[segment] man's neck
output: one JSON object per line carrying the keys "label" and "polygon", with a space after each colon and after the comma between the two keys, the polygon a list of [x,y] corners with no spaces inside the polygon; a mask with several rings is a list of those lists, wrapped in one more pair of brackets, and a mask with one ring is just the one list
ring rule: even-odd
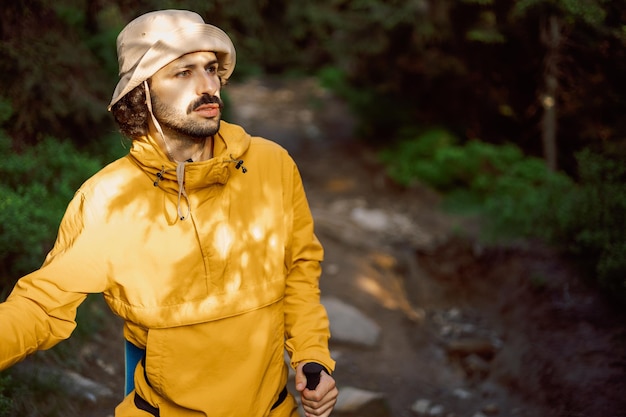
{"label": "man's neck", "polygon": [[207,160],[213,157],[212,153],[213,145],[213,136],[202,138],[191,137],[173,132],[168,129],[163,129],[163,136],[155,130],[151,130],[150,134],[157,139],[159,144],[170,160],[177,162],[194,162]]}

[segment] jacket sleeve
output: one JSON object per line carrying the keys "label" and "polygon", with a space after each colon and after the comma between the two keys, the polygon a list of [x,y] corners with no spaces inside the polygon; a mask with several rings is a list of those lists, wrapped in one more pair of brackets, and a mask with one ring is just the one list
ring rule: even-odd
{"label": "jacket sleeve", "polygon": [[87,292],[98,289],[103,285],[88,285],[85,281],[81,281],[81,272],[89,267],[89,260],[79,261],[85,255],[84,250],[75,251],[77,240],[83,230],[82,212],[83,208],[83,196],[78,192],[70,203],[60,226],[58,235],[54,248],[48,255],[42,267],[38,270],[21,278],[18,282],[5,302],[0,304],[0,370],[5,369],[18,362],[37,350],[49,349],[60,341],[68,338],[76,326],[75,319],[77,308],[86,297]]}
{"label": "jacket sleeve", "polygon": [[320,300],[319,278],[321,274],[321,262],[323,258],[323,248],[314,234],[313,220],[298,169],[293,165],[292,184],[288,204],[292,204],[293,209],[288,217],[288,229],[292,228],[290,235],[290,243],[286,249],[286,264],[287,272],[285,297],[284,301],[285,312],[286,347],[291,357],[291,365],[295,368],[300,361],[317,362],[325,366],[329,371],[334,371],[335,363],[330,356],[328,345],[328,341],[330,337],[329,322],[326,311]]}

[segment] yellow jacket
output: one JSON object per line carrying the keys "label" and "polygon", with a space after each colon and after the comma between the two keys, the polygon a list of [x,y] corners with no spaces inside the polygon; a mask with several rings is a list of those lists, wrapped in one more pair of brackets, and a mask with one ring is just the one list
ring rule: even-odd
{"label": "yellow jacket", "polygon": [[[145,370],[141,362],[135,374],[136,392],[165,416],[267,416],[287,380],[287,371],[284,361],[284,348],[290,353],[292,366],[302,361],[317,361],[332,371],[335,365],[328,352],[329,327],[326,312],[320,303],[318,282],[323,251],[313,232],[313,222],[297,168],[285,150],[273,142],[250,136],[238,126],[223,122],[214,144],[214,159],[178,165],[169,161],[150,136],[134,141],[130,153],[101,170],[78,190],[62,221],[57,240],[41,269],[21,278],[6,302],[0,305],[0,369],[5,369],[36,350],[49,348],[72,334],[76,309],[89,293],[103,293],[111,310],[125,320],[124,335],[133,344],[146,349]],[[115,415],[127,416],[123,410],[131,403],[127,399]]]}

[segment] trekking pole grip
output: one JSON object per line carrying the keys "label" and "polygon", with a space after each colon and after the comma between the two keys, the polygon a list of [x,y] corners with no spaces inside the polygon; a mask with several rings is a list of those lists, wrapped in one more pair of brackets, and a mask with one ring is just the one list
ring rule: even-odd
{"label": "trekking pole grip", "polygon": [[308,362],[303,367],[303,371],[306,377],[307,381],[306,388],[310,390],[315,390],[320,380],[320,376],[321,372],[326,369],[322,365],[312,362]]}

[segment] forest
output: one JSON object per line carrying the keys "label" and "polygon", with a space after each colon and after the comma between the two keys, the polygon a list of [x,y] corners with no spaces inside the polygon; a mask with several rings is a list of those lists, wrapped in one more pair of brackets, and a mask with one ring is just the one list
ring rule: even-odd
{"label": "forest", "polygon": [[129,20],[147,11],[166,8],[192,9],[230,35],[237,49],[237,68],[230,82],[234,84],[259,76],[274,78],[312,77],[347,103],[357,121],[353,135],[376,153],[393,181],[405,190],[422,183],[445,195],[445,209],[484,215],[484,240],[490,242],[514,239],[539,239],[557,247],[584,271],[589,281],[622,306],[626,305],[626,88],[626,0],[378,0],[169,0],[23,0],[4,4],[0,12],[0,300],[5,298],[18,278],[39,266],[53,243],[60,218],[78,185],[101,167],[124,154],[128,146],[106,109],[117,79],[116,36]]}
{"label": "forest", "polygon": [[[624,291],[625,258],[624,177],[626,86],[620,81],[625,70],[626,14],[623,1],[587,0],[494,0],[318,1],[183,1],[25,0],[5,5],[1,11],[0,78],[1,175],[0,272],[4,284],[36,266],[53,237],[58,220],[74,188],[101,165],[119,155],[119,138],[106,107],[117,76],[115,38],[125,23],[138,14],[158,8],[185,8],[194,10],[229,33],[238,49],[238,65],[232,83],[260,74],[281,77],[313,76],[349,103],[359,122],[355,134],[368,146],[379,148],[393,178],[405,186],[419,180],[452,195],[451,199],[490,211],[497,234],[534,235],[557,242],[586,262],[592,274],[613,292]],[[47,200],[45,207],[30,202]]]}

